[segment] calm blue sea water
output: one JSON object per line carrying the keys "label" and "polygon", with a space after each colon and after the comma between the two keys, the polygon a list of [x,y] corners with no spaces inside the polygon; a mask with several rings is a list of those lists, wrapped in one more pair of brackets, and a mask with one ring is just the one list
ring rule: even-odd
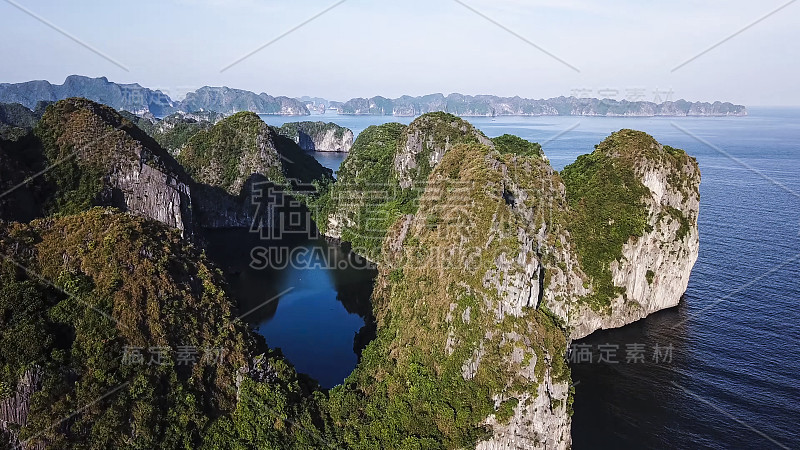
{"label": "calm blue sea water", "polygon": [[[677,308],[655,314],[625,328],[597,333],[580,342],[594,351],[593,363],[572,364],[576,392],[573,430],[574,448],[800,448],[800,269],[800,109],[750,109],[749,117],[705,118],[498,117],[468,119],[491,138],[508,132],[542,144],[554,167],[559,170],[616,130],[630,128],[646,131],[662,143],[683,149],[698,159],[701,170],[700,254],[684,300]],[[265,336],[283,320],[302,322],[288,339],[305,339],[304,333],[312,333],[309,344],[326,338],[311,327],[324,328],[341,319],[334,313],[326,324],[290,311],[284,313],[279,310],[260,327]],[[326,115],[311,118],[335,122],[359,132],[369,125],[392,121],[410,122],[411,118],[369,117]],[[600,345],[618,346],[616,363],[596,363]],[[305,305],[306,310],[330,307],[315,303],[318,292],[303,296],[301,291],[290,302]],[[627,348],[643,348],[645,361],[626,363]],[[328,167],[337,167],[345,155],[322,155]],[[265,121],[276,126],[293,118],[264,116]],[[344,359],[341,373],[349,372],[355,359]],[[307,347],[296,352],[307,356],[318,352],[319,348]],[[662,352],[657,362],[652,359],[657,344]],[[663,349],[671,347],[671,358],[668,362]],[[308,371],[319,379],[325,373]]]}
{"label": "calm blue sea water", "polygon": [[[245,230],[205,230],[208,254],[224,269],[232,291],[239,304],[239,314],[263,336],[270,347],[279,348],[300,372],[311,375],[324,387],[329,388],[341,383],[350,373],[357,363],[357,348],[364,339],[355,338],[372,316],[370,298],[375,271],[334,244],[329,244],[322,238],[310,239],[304,236],[278,244],[261,240],[258,235]],[[265,259],[252,257],[253,249],[277,247],[283,253],[270,255],[271,267],[251,266],[252,261],[260,262]],[[363,336],[369,337],[372,332],[364,330]]]}

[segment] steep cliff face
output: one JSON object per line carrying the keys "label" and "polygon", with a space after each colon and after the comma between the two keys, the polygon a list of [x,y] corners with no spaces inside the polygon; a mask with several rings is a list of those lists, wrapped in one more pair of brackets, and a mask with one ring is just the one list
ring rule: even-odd
{"label": "steep cliff face", "polygon": [[401,216],[415,212],[418,198],[423,189],[428,176],[448,150],[458,143],[494,144],[467,121],[446,113],[432,113],[421,116],[407,126],[394,123],[369,127],[357,138],[350,153],[338,172],[338,178],[320,212],[318,224],[325,235],[352,243],[354,248],[372,260],[379,260],[382,242],[390,226]]}
{"label": "steep cliff face", "polygon": [[333,123],[317,122],[289,122],[277,129],[281,134],[291,139],[304,150],[309,151],[332,152],[349,152],[353,144],[354,136],[352,131],[346,128]]}
{"label": "steep cliff face", "polygon": [[24,371],[13,390],[7,397],[0,399],[0,443],[4,440],[14,448],[21,448],[25,450],[39,450],[47,447],[41,442],[24,442],[19,439],[19,429],[27,425],[31,407],[31,402],[33,395],[42,390],[42,376],[41,369],[37,366],[33,366]]}
{"label": "steep cliff face", "polygon": [[422,116],[410,124],[400,142],[398,150],[394,158],[394,170],[395,176],[401,188],[406,189],[410,188],[415,181],[425,182],[429,173],[441,160],[445,153],[454,145],[458,143],[476,142],[484,145],[493,146],[492,141],[466,121],[445,113],[431,113]]}
{"label": "steep cliff face", "polygon": [[[596,148],[594,153],[580,158],[563,172],[570,204],[575,211],[570,226],[582,265],[592,277],[591,282],[594,292],[586,298],[591,300],[564,317],[573,327],[572,334],[574,338],[582,337],[597,329],[618,327],[642,318],[655,311],[677,305],[687,287],[691,270],[698,256],[699,244],[698,227],[700,173],[696,160],[681,150],[661,145],[645,133],[623,130],[613,134]],[[607,180],[622,180],[614,186],[607,186]],[[623,208],[618,203],[620,198],[626,199]]]}
{"label": "steep cliff face", "polygon": [[34,131],[41,144],[45,159],[44,166],[53,166],[44,176],[51,190],[45,208],[49,212],[71,213],[87,209],[92,206],[112,206],[157,220],[188,234],[192,233],[192,217],[190,188],[191,180],[177,163],[157,143],[111,108],[83,99],[74,98],[57,102],[48,108]]}

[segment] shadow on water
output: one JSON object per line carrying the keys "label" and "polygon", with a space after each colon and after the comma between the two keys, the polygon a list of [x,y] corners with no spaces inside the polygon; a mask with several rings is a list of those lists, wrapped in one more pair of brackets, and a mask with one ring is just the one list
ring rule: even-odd
{"label": "shadow on water", "polygon": [[572,344],[570,358],[574,390],[573,445],[574,449],[603,448],[670,448],[668,428],[675,425],[675,411],[691,406],[680,404],[686,401],[678,386],[689,359],[686,327],[687,309],[682,299],[678,307],[654,313],[647,318],[618,329],[598,331]]}
{"label": "shadow on water", "polygon": [[370,300],[374,279],[377,273],[374,267],[338,244],[328,242],[323,238],[285,238],[278,242],[261,240],[258,234],[245,229],[206,230],[207,253],[224,271],[242,318],[264,337],[269,346],[279,348],[298,371],[310,375],[326,388],[340,384],[352,371],[356,365],[361,351],[374,336],[375,328]]}

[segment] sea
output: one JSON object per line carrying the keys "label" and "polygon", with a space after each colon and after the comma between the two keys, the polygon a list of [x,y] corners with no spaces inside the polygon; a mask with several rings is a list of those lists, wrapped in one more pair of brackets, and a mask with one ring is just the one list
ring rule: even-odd
{"label": "sea", "polygon": [[[679,305],[619,329],[600,331],[574,344],[570,358],[574,392],[573,449],[638,448],[800,448],[800,144],[800,108],[751,108],[745,117],[646,118],[642,117],[526,117],[466,118],[489,137],[510,133],[541,144],[553,167],[559,170],[587,152],[612,132],[625,128],[646,131],[663,144],[683,149],[697,159],[701,170],[700,251],[686,294]],[[318,380],[326,389],[340,383],[354,369],[367,327],[374,270],[345,263],[353,255],[321,239],[299,239],[291,245],[302,255],[327,254],[327,263],[268,269],[250,267],[252,249],[260,245],[258,237],[241,231],[220,231],[208,252],[224,257],[234,288],[245,307],[255,308],[247,319],[272,347],[279,347],[296,368]],[[352,129],[356,135],[369,126],[392,121],[408,123],[414,118],[325,114],[301,119],[333,122]],[[347,154],[314,153],[322,165],[336,170]],[[298,118],[277,116],[261,116],[268,124],[278,126]]]}

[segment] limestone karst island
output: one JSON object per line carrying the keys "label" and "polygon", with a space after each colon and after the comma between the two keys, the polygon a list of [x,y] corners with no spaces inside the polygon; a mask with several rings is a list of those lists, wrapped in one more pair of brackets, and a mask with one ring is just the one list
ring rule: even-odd
{"label": "limestone karst island", "polygon": [[[372,125],[357,134],[338,125],[313,120],[270,127],[256,113],[176,112],[158,119],[149,112],[130,113],[82,97],[39,101],[32,110],[18,103],[3,104],[1,227],[3,325],[0,424],[6,442],[25,449],[126,446],[140,448],[333,448],[566,448],[571,446],[571,420],[576,392],[569,364],[570,343],[597,330],[620,327],[679,303],[698,255],[699,170],[695,158],[638,130],[616,130],[561,171],[554,170],[542,145],[508,134],[491,138],[461,117],[445,112],[427,112],[409,122]],[[322,386],[312,375],[302,373],[248,321],[248,308],[233,287],[243,275],[232,271],[210,250],[220,229],[271,234],[261,245],[267,249],[291,245],[293,228],[277,217],[307,218],[313,233],[372,270],[364,324],[353,372],[334,386]],[[314,158],[315,152],[348,152],[335,175]],[[60,423],[58,419],[110,390],[114,392]]]}

